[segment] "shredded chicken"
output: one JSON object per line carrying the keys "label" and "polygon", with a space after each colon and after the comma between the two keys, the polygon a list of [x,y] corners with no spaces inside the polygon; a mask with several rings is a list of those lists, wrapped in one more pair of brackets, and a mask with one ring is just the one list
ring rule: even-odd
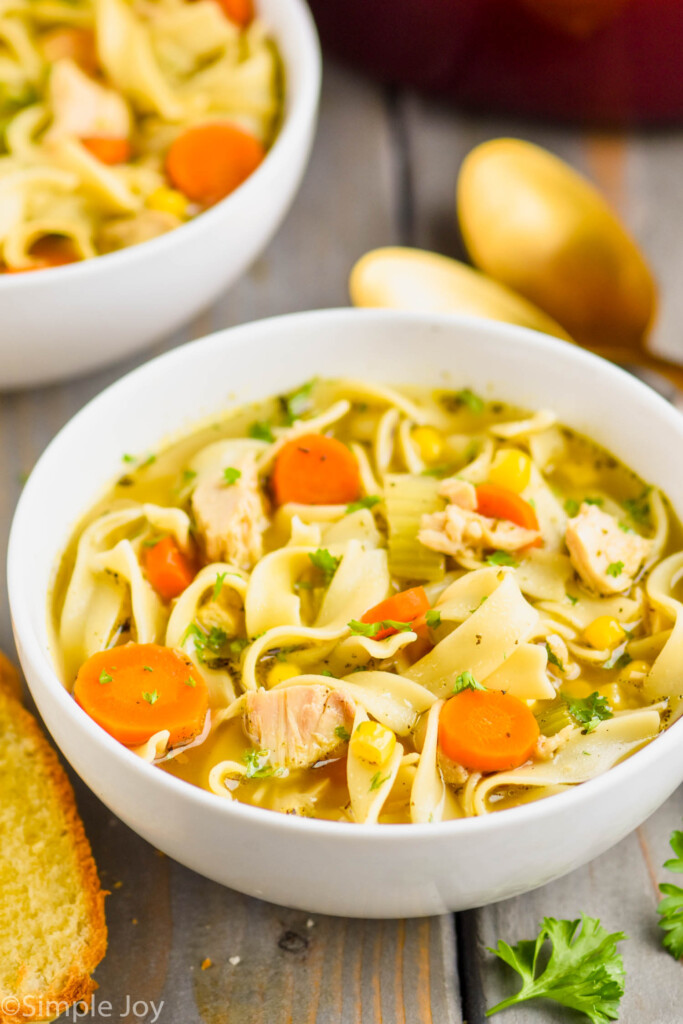
{"label": "shredded chicken", "polygon": [[348,697],[323,685],[295,685],[290,687],[271,690],[261,689],[247,693],[244,720],[244,731],[255,746],[268,753],[270,763],[276,767],[297,768],[308,767],[338,751],[352,731],[356,705]]}
{"label": "shredded chicken", "polygon": [[465,784],[470,774],[467,768],[448,758],[439,748],[437,756],[438,766],[445,782],[456,789]]}
{"label": "shredded chicken", "polygon": [[418,540],[426,547],[456,557],[474,557],[484,549],[493,549],[511,552],[519,550],[531,544],[540,537],[539,531],[526,529],[506,520],[488,518],[476,512],[477,501],[475,488],[468,482],[452,478],[444,482],[439,492],[451,502],[442,512],[423,515]]}
{"label": "shredded chicken", "polygon": [[570,738],[575,729],[572,725],[568,725],[554,735],[549,737],[541,734],[538,738],[532,755],[534,759],[545,761],[550,760],[556,753]]}
{"label": "shredded chicken", "polygon": [[201,543],[208,561],[225,561],[248,571],[263,555],[263,533],[268,525],[263,498],[259,485],[255,455],[249,452],[233,467],[241,473],[235,483],[229,484],[221,477],[216,478],[208,477],[200,481],[192,496],[192,506]]}
{"label": "shredded chicken", "polygon": [[145,209],[135,216],[112,219],[105,224],[99,234],[98,242],[103,251],[110,252],[146,241],[159,236],[181,225],[183,220],[168,212]]}
{"label": "shredded chicken", "polygon": [[112,89],[102,85],[87,75],[70,58],[54,61],[50,74],[48,88],[48,102],[52,115],[52,122],[45,136],[46,142],[64,138],[77,138],[104,137],[129,138],[132,122],[129,107],[121,95]]}
{"label": "shredded chicken", "polygon": [[577,516],[568,520],[566,531],[566,541],[572,565],[586,584],[599,593],[607,595],[623,592],[631,587],[638,572],[650,551],[652,542],[637,534],[623,531],[614,518],[595,505],[583,503]]}

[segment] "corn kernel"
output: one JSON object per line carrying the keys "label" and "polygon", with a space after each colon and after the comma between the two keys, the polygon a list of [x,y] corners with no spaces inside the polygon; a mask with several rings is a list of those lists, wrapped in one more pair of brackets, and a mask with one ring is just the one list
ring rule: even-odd
{"label": "corn kernel", "polygon": [[187,216],[188,205],[188,201],[182,193],[174,189],[165,186],[161,186],[151,193],[146,200],[147,207],[154,210],[171,214],[181,219]]}
{"label": "corn kernel", "polygon": [[585,629],[583,635],[586,642],[597,650],[612,649],[627,635],[619,623],[613,616],[603,615],[592,621]]}
{"label": "corn kernel", "polygon": [[435,428],[427,426],[418,426],[412,432],[412,438],[418,448],[423,461],[427,463],[432,463],[437,461],[442,455],[444,448],[444,438],[441,432]]}
{"label": "corn kernel", "polygon": [[391,757],[396,745],[396,738],[392,730],[376,722],[366,721],[360,723],[354,732],[350,741],[350,751],[356,756],[374,765],[382,765]]}
{"label": "corn kernel", "polygon": [[302,674],[299,666],[294,663],[285,661],[277,661],[268,669],[267,676],[267,684],[269,688]]}
{"label": "corn kernel", "polygon": [[631,682],[640,683],[649,672],[651,667],[647,661],[638,659],[630,662],[620,673],[618,677],[618,682]]}
{"label": "corn kernel", "polygon": [[613,711],[622,710],[626,707],[626,702],[620,686],[614,682],[597,687],[601,696],[605,697],[609,706]]}
{"label": "corn kernel", "polygon": [[504,487],[517,493],[521,493],[529,484],[531,471],[531,460],[525,453],[513,448],[499,450],[494,459],[489,474],[489,482]]}

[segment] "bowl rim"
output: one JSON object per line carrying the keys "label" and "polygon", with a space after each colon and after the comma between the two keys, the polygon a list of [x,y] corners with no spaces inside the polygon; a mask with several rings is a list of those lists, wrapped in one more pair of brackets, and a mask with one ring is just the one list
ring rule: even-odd
{"label": "bowl rim", "polygon": [[236,801],[224,801],[212,793],[172,775],[147,762],[114,739],[86,715],[62,683],[47,651],[34,633],[31,621],[31,604],[21,554],[23,544],[30,542],[30,530],[24,523],[25,511],[39,490],[41,470],[64,439],[77,436],[92,407],[105,398],[124,397],[129,383],[149,375],[154,381],[161,363],[169,370],[196,355],[197,347],[249,345],[254,327],[264,330],[303,321],[318,321],[323,329],[328,322],[405,323],[424,328],[426,324],[452,331],[460,327],[494,336],[508,346],[511,341],[544,358],[554,349],[584,368],[587,373],[598,370],[611,378],[627,398],[645,406],[683,441],[683,416],[648,385],[617,366],[573,344],[527,328],[456,314],[431,314],[379,309],[333,308],[282,314],[228,327],[186,343],[143,363],[95,395],[59,430],[38,459],[17,504],[10,531],[7,562],[7,581],[13,630],[27,661],[56,699],[61,711],[76,732],[84,729],[107,756],[157,786],[184,803],[196,803],[210,814],[233,816],[258,827],[300,830],[303,834],[329,836],[339,840],[366,839],[374,843],[395,842],[397,836],[456,840],[458,836],[481,832],[504,833],[507,828],[529,825],[557,816],[634,778],[683,742],[683,716],[638,751],[600,775],[549,797],[483,816],[428,823],[384,824],[359,824],[287,815]]}
{"label": "bowl rim", "polygon": [[191,244],[194,236],[219,224],[221,217],[226,216],[241,202],[247,203],[255,197],[262,183],[266,187],[269,177],[276,176],[280,166],[302,130],[315,120],[322,80],[322,56],[318,34],[310,9],[304,0],[278,0],[278,4],[289,11],[290,23],[298,35],[297,69],[302,79],[296,95],[291,97],[287,85],[289,65],[280,53],[285,72],[285,100],[292,98],[290,109],[285,109],[282,122],[272,144],[261,163],[242,184],[218,203],[164,234],[129,247],[70,264],[46,269],[40,274],[0,274],[0,294],[15,289],[38,288],[47,281],[61,281],[66,274],[73,281],[82,278],[87,284],[90,276],[121,265],[126,262],[134,264],[144,258],[163,258],[165,253],[181,241]]}

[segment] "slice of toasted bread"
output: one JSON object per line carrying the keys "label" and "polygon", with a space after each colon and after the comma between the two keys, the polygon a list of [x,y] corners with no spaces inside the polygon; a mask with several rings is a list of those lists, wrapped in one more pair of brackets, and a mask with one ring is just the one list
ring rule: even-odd
{"label": "slice of toasted bread", "polygon": [[0,667],[0,1024],[55,1019],[76,1001],[88,1000],[97,985],[90,976],[105,954],[107,934],[104,913],[104,898],[91,850],[76,808],[73,790],[55,754],[32,715],[23,707],[16,696],[4,662]]}

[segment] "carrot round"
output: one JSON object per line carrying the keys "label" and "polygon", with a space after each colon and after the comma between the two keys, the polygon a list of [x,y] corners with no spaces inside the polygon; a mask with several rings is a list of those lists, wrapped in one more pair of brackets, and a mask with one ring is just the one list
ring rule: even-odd
{"label": "carrot round", "polygon": [[40,238],[31,248],[31,254],[39,263],[28,267],[6,267],[4,273],[21,273],[52,268],[70,264],[78,261],[78,257],[75,252],[71,243],[68,239],[60,236],[51,235]]}
{"label": "carrot round", "polygon": [[360,497],[361,485],[358,462],[348,447],[338,440],[321,434],[303,434],[286,443],[277,455],[271,477],[271,487],[276,503],[280,505],[292,502],[310,505],[352,503]]}
{"label": "carrot round", "polygon": [[115,137],[95,136],[80,139],[82,145],[99,161],[108,165],[115,165],[125,163],[131,156],[131,147],[128,139],[124,137]]}
{"label": "carrot round", "polygon": [[[430,605],[429,600],[423,587],[419,586],[396,594],[387,599],[365,612],[360,621],[366,623],[373,623],[389,620],[412,623],[424,616]],[[397,632],[395,627],[386,627],[377,633],[373,639],[382,639]],[[423,618],[425,628],[426,630],[426,622]]]}
{"label": "carrot round", "polygon": [[223,122],[212,122],[191,127],[178,136],[169,148],[166,159],[166,171],[174,187],[186,195],[192,201],[206,205],[212,205],[224,198],[245,181],[259,165],[265,156],[265,149],[258,139],[233,125]]}
{"label": "carrot round", "polygon": [[508,520],[525,529],[539,531],[539,526],[536,514],[532,506],[515,492],[499,485],[490,483],[485,483],[476,487],[477,503],[477,510],[481,515],[491,518]]}
{"label": "carrot round", "polygon": [[254,17],[254,6],[252,0],[218,0],[219,4],[228,18],[239,26],[244,27],[250,23]]}
{"label": "carrot round", "polygon": [[181,652],[155,644],[131,644],[93,654],[80,668],[74,688],[75,699],[91,718],[114,738],[129,746],[141,745],[158,731],[169,730],[169,746],[188,742],[202,731],[208,708],[208,694],[206,685],[189,659]]}
{"label": "carrot round", "polygon": [[439,746],[446,757],[472,771],[489,772],[514,769],[529,759],[539,735],[539,727],[534,716],[525,703],[513,695],[499,691],[464,690],[448,700],[441,711],[439,722]]}
{"label": "carrot round", "polygon": [[173,537],[167,536],[162,538],[157,542],[145,548],[142,559],[147,578],[152,586],[163,600],[167,602],[178,596],[189,586],[195,575],[193,567],[190,561],[182,552]]}

